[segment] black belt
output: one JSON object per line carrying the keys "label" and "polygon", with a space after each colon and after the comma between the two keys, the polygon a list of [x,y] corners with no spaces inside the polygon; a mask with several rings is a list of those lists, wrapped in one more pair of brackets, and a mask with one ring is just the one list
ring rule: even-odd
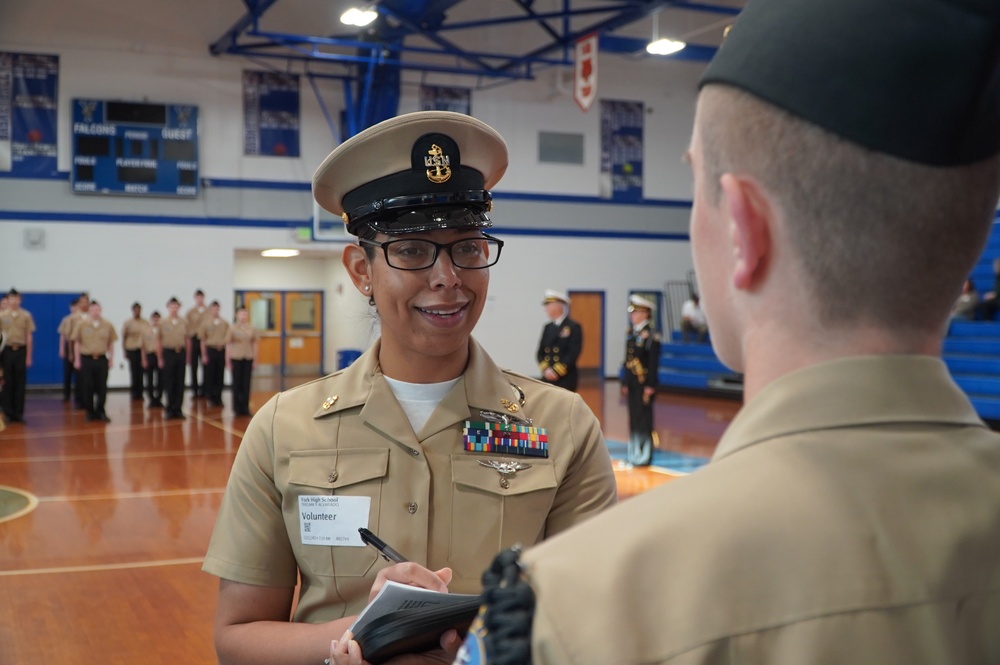
{"label": "black belt", "polygon": [[13,351],[17,351],[23,348],[25,348],[25,345],[17,344],[9,344],[5,347]]}
{"label": "black belt", "polygon": [[163,350],[171,352],[176,353],[181,353],[185,350],[184,347],[178,347],[176,348],[168,348]]}
{"label": "black belt", "polygon": [[225,346],[208,346],[207,348],[211,350],[223,351],[225,350]]}
{"label": "black belt", "polygon": [[101,359],[106,359],[106,355],[104,354],[83,354],[82,357],[84,358],[96,360]]}

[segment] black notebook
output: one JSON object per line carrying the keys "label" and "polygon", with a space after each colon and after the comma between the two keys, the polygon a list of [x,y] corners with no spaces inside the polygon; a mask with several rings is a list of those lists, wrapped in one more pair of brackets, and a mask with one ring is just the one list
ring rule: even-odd
{"label": "black notebook", "polygon": [[364,659],[373,665],[377,665],[395,656],[406,653],[414,653],[438,648],[441,634],[452,628],[458,630],[460,637],[468,628],[477,613],[481,603],[480,595],[442,593],[389,581],[385,584],[378,594],[359,615],[350,629],[360,646]]}

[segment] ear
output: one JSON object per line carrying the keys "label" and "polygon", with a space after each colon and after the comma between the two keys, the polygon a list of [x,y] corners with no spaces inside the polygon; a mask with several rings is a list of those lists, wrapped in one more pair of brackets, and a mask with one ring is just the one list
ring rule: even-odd
{"label": "ear", "polygon": [[731,241],[734,253],[733,287],[743,290],[751,290],[757,287],[765,277],[772,258],[772,209],[767,194],[755,180],[726,172],[720,179],[723,201],[730,225]]}
{"label": "ear", "polygon": [[367,298],[371,295],[371,291],[365,292],[363,287],[371,284],[370,265],[366,254],[364,250],[361,246],[354,244],[350,244],[345,246],[342,256],[342,262],[350,278],[358,291]]}

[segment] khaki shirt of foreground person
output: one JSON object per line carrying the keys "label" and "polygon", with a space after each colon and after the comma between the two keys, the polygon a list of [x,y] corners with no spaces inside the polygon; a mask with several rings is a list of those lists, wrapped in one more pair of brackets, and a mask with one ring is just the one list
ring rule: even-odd
{"label": "khaki shirt of foreground person", "polygon": [[[1000,663],[1000,529],[1000,437],[985,427],[940,360],[929,357],[886,356],[839,360],[795,372],[773,382],[739,413],[723,437],[709,466],[631,500],[552,542],[543,543],[522,557],[537,598],[532,639],[532,662],[546,665],[609,663],[758,663],[756,656],[769,654],[769,663],[869,663],[883,665]],[[982,580],[983,567],[994,570],[991,579]]]}
{"label": "khaki shirt of foreground person", "polygon": [[[304,545],[299,497],[370,497],[368,516],[361,524],[378,534],[409,559],[434,570],[449,565],[455,573],[448,590],[458,593],[479,593],[481,574],[497,552],[516,543],[533,544],[589,518],[616,502],[615,478],[597,419],[579,396],[497,367],[478,343],[470,339],[469,366],[416,436],[377,365],[380,342],[344,371],[274,396],[254,417],[240,446],[203,569],[216,576],[253,585],[295,587],[300,569],[303,584],[293,620],[318,623],[358,613],[367,603],[375,576],[385,564],[372,547],[356,546]],[[463,445],[463,426],[466,420],[481,421],[480,410],[507,413],[504,402],[519,402],[523,390],[523,403],[516,414],[548,432],[549,458],[468,452]],[[499,471],[488,464],[501,461],[520,462],[525,467],[507,476],[507,488]]]}

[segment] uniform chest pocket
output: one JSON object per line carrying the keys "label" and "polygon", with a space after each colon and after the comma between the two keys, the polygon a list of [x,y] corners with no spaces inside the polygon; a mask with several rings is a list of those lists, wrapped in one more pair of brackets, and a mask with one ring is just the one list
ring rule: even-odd
{"label": "uniform chest pocket", "polygon": [[306,575],[330,577],[362,577],[371,569],[377,558],[375,550],[370,547],[303,545],[299,513],[299,497],[321,495],[370,497],[370,507],[367,522],[356,526],[367,526],[378,521],[383,484],[388,468],[389,451],[385,449],[340,449],[316,451],[292,451],[289,461],[288,490],[284,499],[288,531],[294,544],[299,563]]}
{"label": "uniform chest pocket", "polygon": [[[554,467],[550,459],[516,458],[501,456],[472,456],[463,453],[452,459],[452,476],[453,486],[450,560],[457,575],[478,577],[488,566],[497,552],[518,543],[528,546],[540,540],[544,533],[545,522],[554,500],[558,485]],[[512,474],[502,475],[497,469],[480,464],[480,460],[487,463],[518,462],[529,466]]]}

